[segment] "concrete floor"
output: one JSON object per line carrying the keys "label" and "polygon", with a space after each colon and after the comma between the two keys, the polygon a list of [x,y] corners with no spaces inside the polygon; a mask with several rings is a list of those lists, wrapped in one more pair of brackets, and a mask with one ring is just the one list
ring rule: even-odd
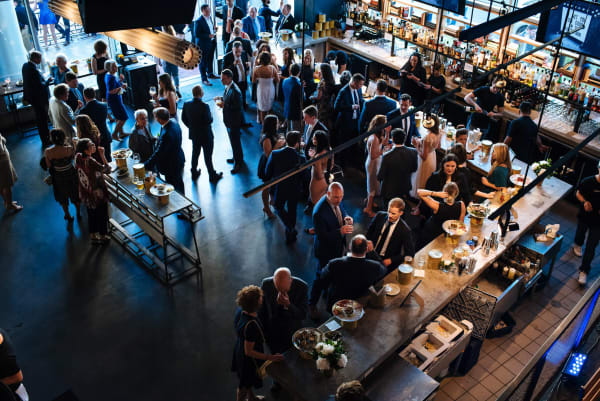
{"label": "concrete floor", "polygon": [[[298,242],[292,247],[285,246],[283,225],[276,219],[271,221],[263,216],[260,195],[245,199],[241,194],[259,184],[256,169],[260,153],[258,124],[241,135],[248,169],[232,177],[225,159],[232,155],[220,114],[212,102],[214,116],[215,150],[213,157],[217,171],[224,171],[224,178],[215,185],[210,184],[202,161],[203,174],[194,184],[188,171],[192,143],[184,138],[186,195],[200,205],[206,218],[196,226],[203,264],[204,286],[198,290],[193,279],[177,285],[172,295],[145,271],[114,241],[103,247],[89,245],[85,218],[68,230],[59,205],[54,202],[51,188],[41,182],[46,174],[37,166],[41,155],[38,136],[8,135],[10,152],[20,179],[14,188],[14,197],[26,207],[20,214],[0,216],[0,323],[13,338],[31,397],[36,400],[50,400],[71,388],[81,400],[231,400],[235,398],[236,376],[230,372],[231,354],[235,337],[232,324],[236,292],[245,285],[259,282],[280,266],[289,266],[294,274],[312,283],[313,277],[312,238],[301,230],[310,226],[310,218],[302,214],[302,203],[298,211]],[[342,180],[346,188],[345,205],[353,216],[361,233],[369,220],[361,213],[365,182],[364,176],[354,174]],[[182,242],[190,244],[190,235],[174,217],[168,226]],[[205,88],[207,100],[223,93],[220,83],[214,80],[215,87]],[[559,213],[562,218],[573,227],[574,215]],[[252,105],[246,119],[255,122],[255,111]],[[190,86],[181,86],[184,97],[189,98]],[[567,251],[570,241],[566,237],[562,252]],[[267,390],[270,384],[267,380],[263,393],[272,398]],[[130,118],[126,131],[134,122]]]}

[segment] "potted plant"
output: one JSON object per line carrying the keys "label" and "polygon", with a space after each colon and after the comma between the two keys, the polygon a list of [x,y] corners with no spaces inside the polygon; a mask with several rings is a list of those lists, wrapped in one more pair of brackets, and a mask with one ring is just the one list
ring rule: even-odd
{"label": "potted plant", "polygon": [[[547,159],[545,160],[539,161],[532,164],[532,168],[536,175],[538,176],[544,173],[547,169],[551,167],[552,163],[552,159]],[[542,181],[537,185],[541,185],[543,183],[543,179]],[[554,173],[550,174],[553,175]]]}
{"label": "potted plant", "polygon": [[317,343],[313,352],[313,359],[316,360],[316,366],[318,370],[327,376],[331,376],[334,370],[343,369],[347,364],[348,360],[342,341],[339,340],[326,339],[322,342]]}

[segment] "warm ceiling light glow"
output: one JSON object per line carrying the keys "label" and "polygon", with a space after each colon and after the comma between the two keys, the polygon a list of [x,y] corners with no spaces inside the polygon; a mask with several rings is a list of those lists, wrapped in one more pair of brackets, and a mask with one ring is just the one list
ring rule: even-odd
{"label": "warm ceiling light glow", "polygon": [[[139,29],[120,30],[101,33],[107,36],[143,51],[149,54],[186,69],[193,69],[198,66],[201,55],[200,49],[195,45],[187,41],[160,31],[156,31],[146,28],[137,28]],[[82,21],[77,4],[73,1],[69,0],[50,0],[48,5],[52,12],[56,14],[81,25]]]}

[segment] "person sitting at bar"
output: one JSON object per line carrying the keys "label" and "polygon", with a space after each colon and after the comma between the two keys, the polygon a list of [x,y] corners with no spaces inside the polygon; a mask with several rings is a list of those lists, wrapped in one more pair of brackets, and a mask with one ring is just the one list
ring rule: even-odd
{"label": "person sitting at bar", "polygon": [[494,192],[502,189],[508,187],[509,183],[509,178],[512,168],[508,146],[503,143],[497,143],[492,146],[491,153],[491,167],[488,175],[481,178],[481,181],[484,187],[482,191],[477,191],[475,195],[490,199],[494,197]]}
{"label": "person sitting at bar", "polygon": [[411,96],[413,104],[416,106],[420,106],[423,102],[425,98],[425,93],[424,84],[426,80],[426,70],[422,65],[421,54],[414,52],[409,59],[401,69],[399,73],[401,81],[401,94],[408,94]]}
{"label": "person sitting at bar", "polygon": [[402,263],[405,256],[414,256],[415,251],[411,231],[408,226],[401,217],[404,213],[405,207],[405,202],[400,198],[393,198],[388,204],[387,212],[381,211],[376,214],[369,225],[366,236],[368,240],[368,252],[367,257],[381,262],[390,271]]}
{"label": "person sitting at bar", "polygon": [[504,143],[510,147],[515,153],[517,159],[530,164],[540,159],[542,153],[543,154],[548,150],[548,146],[543,144],[538,133],[538,126],[531,118],[532,103],[525,101],[520,104],[519,111],[520,118],[512,121],[508,127]]}
{"label": "person sitting at bar", "polygon": [[425,189],[433,191],[441,191],[446,183],[451,182],[455,182],[459,188],[459,196],[458,200],[462,200],[467,205],[472,201],[467,178],[458,169],[459,163],[460,165],[458,158],[452,153],[448,153],[442,160],[440,169],[432,174],[426,182]]}
{"label": "person sitting at bar", "polygon": [[364,102],[359,119],[359,133],[364,133],[372,119],[377,115],[386,115],[396,109],[397,105],[396,101],[386,96],[386,93],[388,86],[385,80],[378,80],[377,83],[375,96],[371,99]]}
{"label": "person sitting at bar", "polygon": [[[467,125],[467,129],[472,130],[479,128],[482,133],[483,139],[488,139],[493,140],[495,134],[490,131],[492,127],[492,119],[502,118],[504,109],[504,96],[500,93],[500,89],[504,87],[506,83],[500,76],[496,76],[493,80],[491,86],[481,86],[465,96],[464,101],[475,108],[475,112],[473,112],[469,118]],[[497,113],[493,110],[497,107]]]}
{"label": "person sitting at bar", "polygon": [[347,382],[343,383],[337,388],[334,401],[367,401],[365,391],[361,383],[357,380]]}
{"label": "person sitting at bar", "polygon": [[449,152],[456,156],[458,165],[457,172],[462,174],[464,178],[464,184],[466,184],[462,191],[468,191],[469,195],[464,194],[463,198],[467,197],[472,200],[474,184],[480,180],[478,175],[475,179],[476,174],[472,170],[467,167],[467,153],[465,147],[462,143],[456,142]]}
{"label": "person sitting at bar", "polygon": [[84,89],[84,85],[78,82],[78,79],[76,74],[68,70],[65,75],[65,82],[69,88],[68,96],[66,102],[71,108],[74,112],[82,108],[84,104],[84,98],[83,93]]}
{"label": "person sitting at bar", "polygon": [[68,61],[66,56],[60,52],[56,57],[55,61],[55,65],[50,68],[50,73],[54,81],[53,82],[54,85],[65,83],[66,75],[67,71],[71,71],[67,66]]}
{"label": "person sitting at bar", "polygon": [[379,262],[365,258],[368,247],[368,240],[364,235],[358,234],[352,238],[350,246],[351,256],[346,256],[329,261],[321,275],[322,284],[327,293],[327,310],[330,311],[334,303],[343,299],[351,299],[355,300],[365,295],[369,287],[373,285],[383,278],[387,272],[384,266]]}
{"label": "person sitting at bar", "polygon": [[[448,220],[455,220],[464,221],[466,211],[465,204],[461,201],[457,201],[459,194],[459,189],[457,184],[453,182],[445,183],[442,191],[437,192],[424,189],[418,189],[417,194],[426,205],[433,211],[433,215],[428,219],[421,231],[421,235],[417,244],[417,249],[421,249],[441,234],[443,233],[442,224]],[[442,199],[444,201],[437,201],[433,197]]]}

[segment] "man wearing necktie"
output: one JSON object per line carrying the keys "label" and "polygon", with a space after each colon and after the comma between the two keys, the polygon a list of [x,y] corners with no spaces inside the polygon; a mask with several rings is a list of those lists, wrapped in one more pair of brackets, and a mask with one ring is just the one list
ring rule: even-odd
{"label": "man wearing necktie", "polygon": [[223,69],[221,76],[221,81],[225,88],[223,98],[216,104],[223,109],[223,120],[228,132],[233,154],[233,158],[227,159],[228,164],[233,162],[234,166],[230,173],[237,174],[242,168],[244,164],[243,155],[243,151],[240,138],[240,129],[244,119],[243,114],[243,103],[241,91],[233,80],[234,75],[232,71],[228,69]]}
{"label": "man wearing necktie", "polygon": [[216,46],[216,26],[211,14],[211,10],[208,4],[203,4],[201,7],[201,15],[194,23],[194,34],[196,45],[202,50],[202,55],[200,65],[200,71],[202,80],[205,85],[212,86],[208,78],[218,78],[213,72],[214,57]]}
{"label": "man wearing necktie", "polygon": [[243,31],[247,33],[252,41],[254,42],[259,39],[259,33],[266,31],[266,28],[264,19],[262,16],[258,16],[256,7],[252,6],[249,10],[248,16],[244,17],[242,20],[242,25]]}
{"label": "man wearing necktie", "polygon": [[65,76],[65,83],[68,85],[69,89],[68,97],[66,102],[71,108],[75,113],[84,106],[84,101],[83,94],[84,86],[78,82],[78,79],[76,74],[68,70]]}
{"label": "man wearing necktie", "polygon": [[379,211],[370,223],[366,236],[369,241],[367,257],[380,261],[385,265],[389,272],[401,264],[405,256],[414,256],[415,251],[410,228],[401,218],[404,212],[405,204],[401,198],[394,198],[389,203],[387,212]]}
{"label": "man wearing necktie", "polygon": [[[392,128],[402,128],[406,134],[405,146],[412,147],[412,137],[420,137],[416,126],[414,114],[413,114],[400,120],[392,123]],[[410,94],[402,94],[400,97],[400,107],[388,113],[387,114],[387,120],[391,121],[401,115],[408,113],[412,102]]]}
{"label": "man wearing necktie", "polygon": [[233,42],[232,51],[224,55],[223,62],[223,68],[231,70],[234,76],[234,81],[237,85],[242,93],[242,97],[244,109],[246,108],[246,93],[248,85],[247,79],[250,66],[249,57],[243,50],[242,42]]}
{"label": "man wearing necktie", "polygon": [[[351,81],[340,90],[334,104],[334,110],[337,115],[337,119],[336,126],[339,137],[338,139],[339,143],[343,143],[358,136],[358,127],[359,115],[364,102],[361,89],[365,81],[364,75],[358,73],[353,75]],[[342,152],[341,159],[344,166],[351,165],[364,170],[364,152],[361,153],[362,146],[355,145],[350,148]]]}
{"label": "man wearing necktie", "polygon": [[276,25],[276,33],[283,29],[287,29],[294,30],[296,23],[294,18],[291,12],[291,4],[286,4],[281,7],[279,11],[280,15]]}

